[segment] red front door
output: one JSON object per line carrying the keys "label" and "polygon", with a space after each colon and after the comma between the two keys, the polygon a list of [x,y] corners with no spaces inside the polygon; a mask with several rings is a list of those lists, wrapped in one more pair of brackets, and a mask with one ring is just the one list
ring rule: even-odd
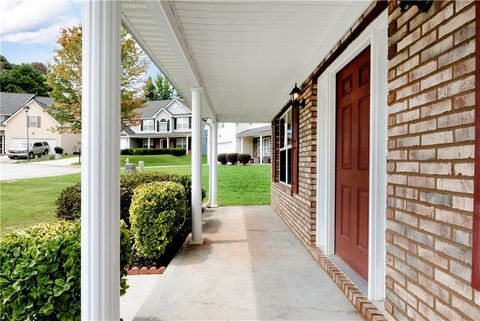
{"label": "red front door", "polygon": [[368,275],[369,195],[369,142],[370,76],[370,48],[367,48],[337,74],[337,102],[336,167],[336,212],[335,225],[336,229],[335,252],[354,270],[367,281]]}

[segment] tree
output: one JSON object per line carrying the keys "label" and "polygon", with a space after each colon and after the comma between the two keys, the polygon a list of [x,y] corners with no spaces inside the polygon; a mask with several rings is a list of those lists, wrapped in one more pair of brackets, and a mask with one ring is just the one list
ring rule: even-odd
{"label": "tree", "polygon": [[[48,111],[65,125],[56,129],[61,132],[80,132],[81,128],[82,62],[82,26],[75,26],[71,28],[63,28],[57,40],[59,47],[55,52],[53,63],[47,75],[47,84],[52,88],[50,95],[56,101]],[[135,110],[143,105],[145,99],[142,90],[145,76],[149,63],[146,56],[130,35],[123,29],[121,35],[121,109],[122,127],[138,122],[139,114]]]}
{"label": "tree", "polygon": [[39,62],[32,62],[31,65],[33,68],[39,71],[43,74],[46,75],[48,71],[48,68],[43,63]]}
{"label": "tree", "polygon": [[144,92],[145,99],[150,101],[159,99],[158,98],[157,89],[151,77],[152,76],[149,76],[146,82]]}
{"label": "tree", "polygon": [[6,70],[10,70],[12,67],[12,66],[8,60],[2,55],[0,55],[0,72],[2,72]]}
{"label": "tree", "polygon": [[2,70],[0,73],[0,89],[5,92],[26,93],[36,94],[46,96],[50,89],[45,82],[45,76],[30,64],[11,65],[6,59],[1,61]]}
{"label": "tree", "polygon": [[174,98],[173,92],[172,90],[173,88],[170,83],[163,75],[159,74],[158,74],[156,79],[157,95],[157,99],[166,100]]}

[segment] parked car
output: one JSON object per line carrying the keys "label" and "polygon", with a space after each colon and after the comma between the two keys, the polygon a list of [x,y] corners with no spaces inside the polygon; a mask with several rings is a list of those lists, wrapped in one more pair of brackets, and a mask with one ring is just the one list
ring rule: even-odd
{"label": "parked car", "polygon": [[10,159],[23,158],[27,158],[27,154],[30,159],[34,159],[38,155],[48,155],[50,151],[50,147],[48,143],[44,141],[45,142],[40,142],[30,143],[29,147],[28,149],[26,143],[13,147],[8,150],[8,156]]}

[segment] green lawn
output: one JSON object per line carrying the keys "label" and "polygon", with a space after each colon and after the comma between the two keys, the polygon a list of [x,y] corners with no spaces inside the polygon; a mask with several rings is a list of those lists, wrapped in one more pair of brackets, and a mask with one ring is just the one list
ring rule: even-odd
{"label": "green lawn", "polygon": [[[80,174],[62,176],[19,180],[10,182],[6,181],[0,182],[0,235],[13,230],[42,222],[50,222],[55,220],[55,208],[54,203],[61,190],[70,185],[80,181]],[[270,204],[270,177],[271,167],[267,165],[259,166],[224,166],[218,165],[218,202],[220,206],[243,205],[263,205]],[[174,174],[190,174],[190,166],[173,166],[171,167],[147,167],[146,171],[156,171]],[[203,187],[208,191],[208,165],[203,165],[202,174]],[[146,156],[135,156],[146,160]],[[166,165],[173,165],[166,162],[161,162]]]}
{"label": "green lawn", "polygon": [[70,185],[80,181],[80,174],[73,174],[64,176],[40,178],[18,180],[16,181],[4,181],[0,182],[0,235],[12,230],[42,222],[53,222],[56,218],[54,214],[55,210],[54,203],[61,190]]}
{"label": "green lawn", "polygon": [[[138,162],[142,160],[144,161],[144,167],[151,166],[166,166],[187,165],[191,165],[191,155],[179,156],[179,157],[171,155],[143,155],[139,156],[125,155],[121,155],[120,159],[121,163],[121,167],[125,167],[125,161],[128,157],[130,163],[135,163],[138,167]],[[203,163],[207,162],[206,156],[203,156]]]}

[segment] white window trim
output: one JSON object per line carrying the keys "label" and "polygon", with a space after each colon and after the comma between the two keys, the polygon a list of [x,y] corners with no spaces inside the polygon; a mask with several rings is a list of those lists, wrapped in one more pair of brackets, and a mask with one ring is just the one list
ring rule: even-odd
{"label": "white window trim", "polygon": [[[184,131],[189,130],[189,117],[177,117],[177,121],[176,128],[177,131]],[[180,123],[179,121],[180,119],[185,120],[186,120],[186,123]],[[181,125],[183,126],[180,126]]]}
{"label": "white window trim", "polygon": [[[162,118],[159,122],[159,126],[158,131],[163,133],[164,132],[168,132],[168,120],[164,118]],[[162,125],[165,125],[165,130],[162,130],[160,126]]]}
{"label": "white window trim", "polygon": [[[184,136],[183,138],[181,137],[179,138],[177,138],[175,144],[176,148],[186,148],[186,139]],[[181,140],[183,141],[183,144],[180,144],[178,143],[180,139]]]}
{"label": "white window trim", "polygon": [[[38,125],[38,119],[41,117],[39,116],[33,115],[29,115],[29,128],[39,128]],[[33,122],[35,125],[36,126],[32,126]],[[35,119],[35,122],[31,121],[34,119]]]}
{"label": "white window trim", "polygon": [[[281,162],[281,157],[280,155],[282,151],[287,151],[292,149],[292,144],[287,144],[288,142],[288,130],[287,132],[288,126],[287,127],[288,122],[286,121],[285,120],[284,127],[284,144],[285,144],[283,148],[279,146],[279,171],[282,169],[281,168],[280,160]],[[291,182],[291,178],[289,175],[288,170],[286,170],[285,177],[285,182],[284,182],[280,180],[281,174],[280,172],[279,173],[279,182],[291,188],[291,184],[288,184],[289,179],[289,177]],[[286,116],[291,109],[292,111],[292,107],[289,107],[282,115],[279,119],[279,121],[283,118],[288,119]],[[288,169],[288,164],[289,166],[287,153],[286,152],[285,161],[285,169]],[[293,118],[292,120],[292,132],[293,130]]]}
{"label": "white window trim", "polygon": [[[143,130],[141,131],[147,132],[151,132],[155,131],[155,120],[153,119],[144,119],[142,120],[142,124]],[[147,127],[150,128],[147,130],[145,125],[147,121],[150,122],[152,122],[152,125]]]}
{"label": "white window trim", "polygon": [[318,80],[317,153],[317,216],[316,245],[327,255],[333,255],[335,243],[335,160],[336,138],[336,74],[346,65],[367,47],[371,45],[371,71],[370,104],[371,108],[370,117],[370,130],[369,225],[368,292],[367,297],[373,301],[382,301],[385,296],[385,257],[386,179],[387,129],[387,94],[388,90],[387,75],[388,66],[387,51],[388,46],[387,29],[388,19],[386,9],[376,20],[369,25],[323,73]]}

